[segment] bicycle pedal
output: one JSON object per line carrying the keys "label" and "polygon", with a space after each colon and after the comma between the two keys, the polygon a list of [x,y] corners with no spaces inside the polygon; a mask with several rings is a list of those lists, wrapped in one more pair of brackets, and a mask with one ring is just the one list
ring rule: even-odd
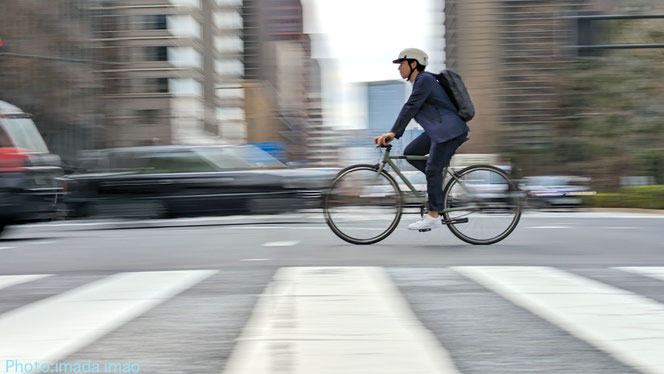
{"label": "bicycle pedal", "polygon": [[423,229],[417,230],[420,232],[427,232],[432,230],[429,228],[427,229]]}

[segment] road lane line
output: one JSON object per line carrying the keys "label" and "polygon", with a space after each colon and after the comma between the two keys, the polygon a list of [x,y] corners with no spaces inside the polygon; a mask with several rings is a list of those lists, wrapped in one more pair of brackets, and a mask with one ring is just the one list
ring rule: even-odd
{"label": "road lane line", "polygon": [[569,226],[528,226],[523,228],[530,229],[567,229],[572,228]]}
{"label": "road lane line", "polygon": [[431,333],[422,326],[383,269],[370,267],[293,267],[280,269],[259,299],[225,369],[225,374],[254,374],[305,373],[327,374],[338,373],[425,374],[454,374],[458,373],[447,353]]}
{"label": "road lane line", "polygon": [[266,261],[270,261],[270,259],[264,258],[251,258],[249,259],[243,259],[240,261],[247,262],[255,262]]}
{"label": "road lane line", "polygon": [[28,282],[47,277],[52,276],[52,274],[38,274],[34,275],[8,275],[0,276],[0,289]]}
{"label": "road lane line", "polygon": [[281,247],[294,246],[300,243],[299,241],[278,241],[276,242],[269,242],[262,244],[262,246],[269,247]]}
{"label": "road lane line", "polygon": [[655,374],[664,373],[664,306],[648,298],[586,278],[549,267],[454,267],[453,269],[520,306],[534,313],[592,345],[612,355],[617,359],[646,373]]}
{"label": "road lane line", "polygon": [[329,227],[325,226],[315,226],[307,227],[294,225],[292,226],[232,226],[222,227],[225,229],[237,230],[246,229],[269,229],[286,230],[284,229],[293,230],[299,230],[303,229],[316,230],[329,230]]}
{"label": "road lane line", "polygon": [[625,271],[635,274],[649,277],[660,280],[664,280],[664,267],[645,266],[643,267],[615,267],[614,269]]}
{"label": "road lane line", "polygon": [[[172,271],[121,273],[100,280],[39,301],[11,311],[0,316],[0,351],[5,358],[27,362],[48,362],[66,357],[118,327],[150,309],[198,283],[216,272],[209,270],[197,271]],[[5,368],[0,366],[0,373],[4,373]]]}

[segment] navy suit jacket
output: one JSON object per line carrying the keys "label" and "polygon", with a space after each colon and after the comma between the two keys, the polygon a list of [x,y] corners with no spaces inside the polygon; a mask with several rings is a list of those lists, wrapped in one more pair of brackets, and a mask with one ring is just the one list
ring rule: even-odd
{"label": "navy suit jacket", "polygon": [[413,83],[412,93],[402,108],[390,132],[395,132],[397,140],[402,136],[410,120],[414,118],[422,127],[433,143],[441,143],[457,137],[469,131],[467,124],[458,114],[454,105],[434,75],[427,72],[420,72]]}

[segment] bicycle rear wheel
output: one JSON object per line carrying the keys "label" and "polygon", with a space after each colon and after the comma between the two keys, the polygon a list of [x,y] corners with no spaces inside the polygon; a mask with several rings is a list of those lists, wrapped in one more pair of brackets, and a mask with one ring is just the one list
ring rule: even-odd
{"label": "bicycle rear wheel", "polygon": [[488,165],[474,165],[466,168],[455,174],[456,178],[452,179],[444,189],[444,204],[445,210],[443,216],[451,232],[460,239],[470,244],[481,245],[493,244],[506,238],[516,227],[521,215],[521,199],[520,194],[516,186],[504,171],[496,167]]}
{"label": "bicycle rear wheel", "polygon": [[402,212],[402,198],[396,181],[385,171],[377,172],[377,167],[373,165],[356,165],[341,171],[333,181],[325,197],[324,204],[324,213],[327,224],[338,237],[352,244],[372,244],[384,239],[392,233],[400,221]]}

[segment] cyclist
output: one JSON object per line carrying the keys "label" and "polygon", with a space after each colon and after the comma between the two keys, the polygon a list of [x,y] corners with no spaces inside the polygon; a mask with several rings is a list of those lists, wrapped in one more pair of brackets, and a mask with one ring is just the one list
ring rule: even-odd
{"label": "cyclist", "polygon": [[433,74],[423,71],[428,64],[428,56],[424,51],[414,48],[406,48],[400,52],[398,58],[393,61],[398,67],[401,77],[413,84],[412,93],[402,108],[390,132],[386,133],[374,138],[374,142],[379,145],[386,145],[394,139],[399,139],[403,134],[410,120],[414,118],[424,128],[424,133],[410,143],[404,150],[404,155],[429,155],[428,160],[407,160],[412,166],[425,173],[427,181],[428,205],[428,213],[424,215],[423,219],[408,226],[409,230],[423,230],[443,227],[438,212],[443,210],[443,169],[447,166],[459,146],[466,140],[469,129],[465,121],[459,116],[453,103]]}

